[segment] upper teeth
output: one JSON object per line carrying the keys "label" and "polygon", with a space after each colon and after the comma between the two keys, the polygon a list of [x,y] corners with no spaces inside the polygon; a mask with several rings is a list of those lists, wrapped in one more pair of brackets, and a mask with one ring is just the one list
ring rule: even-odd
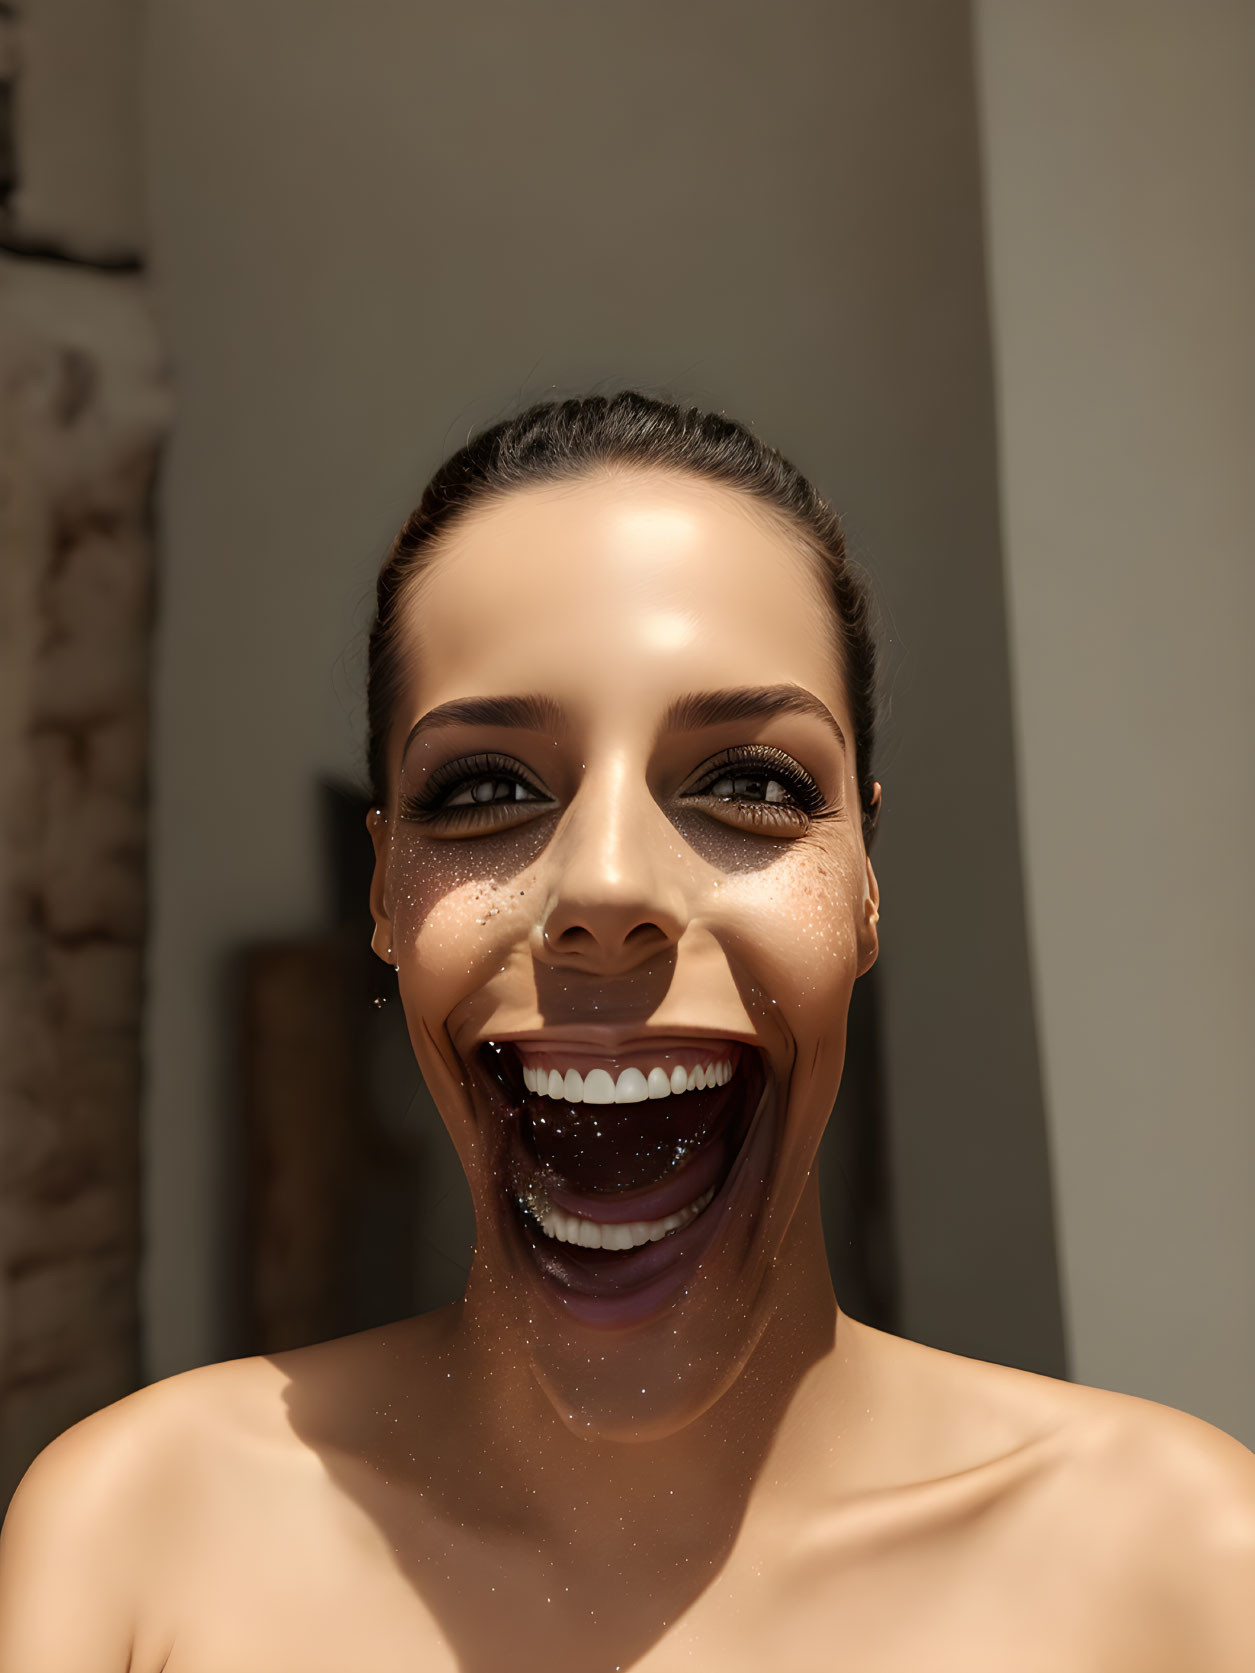
{"label": "upper teeth", "polygon": [[725,1084],[732,1075],[732,1060],[726,1059],[687,1069],[677,1064],[671,1071],[659,1066],[646,1072],[636,1066],[622,1070],[616,1080],[607,1069],[594,1068],[583,1074],[572,1067],[564,1073],[524,1065],[523,1078],[527,1091],[570,1103],[585,1102],[601,1104],[638,1102]]}

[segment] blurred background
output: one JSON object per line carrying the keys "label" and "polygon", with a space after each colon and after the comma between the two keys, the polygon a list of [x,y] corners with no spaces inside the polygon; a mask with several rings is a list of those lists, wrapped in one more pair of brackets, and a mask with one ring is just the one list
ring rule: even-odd
{"label": "blurred background", "polygon": [[849,1064],[822,1168],[830,1251],[842,1301],[858,1316],[945,1348],[1130,1392],[1192,1411],[1255,1445],[1255,1181],[1251,715],[1255,12],[1244,0],[638,0],[431,7],[420,0],[12,0],[0,8],[0,1461],[5,1491],[47,1439],[130,1388],[198,1364],[370,1325],[457,1294],[471,1238],[465,1191],[367,950],[363,671],[375,568],[434,465],[471,430],[534,398],[633,385],[730,411],[787,451],[835,502],[879,599],[885,655],[881,963],[857,992]]}

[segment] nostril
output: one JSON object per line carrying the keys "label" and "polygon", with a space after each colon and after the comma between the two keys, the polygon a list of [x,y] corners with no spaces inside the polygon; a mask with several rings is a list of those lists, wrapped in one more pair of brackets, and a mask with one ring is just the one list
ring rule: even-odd
{"label": "nostril", "polygon": [[580,924],[569,925],[555,934],[546,928],[541,934],[545,948],[560,956],[565,955],[591,957],[598,954],[616,959],[626,954],[639,959],[670,943],[671,939],[662,927],[652,922],[638,923],[625,933],[615,934],[608,927],[599,934],[590,927]]}
{"label": "nostril", "polygon": [[624,944],[630,948],[642,946],[658,940],[668,940],[666,933],[660,926],[652,923],[645,923],[635,926],[626,936]]}
{"label": "nostril", "polygon": [[554,934],[547,928],[542,932],[542,940],[547,947],[559,950],[576,950],[597,940],[589,929],[579,925],[572,925]]}

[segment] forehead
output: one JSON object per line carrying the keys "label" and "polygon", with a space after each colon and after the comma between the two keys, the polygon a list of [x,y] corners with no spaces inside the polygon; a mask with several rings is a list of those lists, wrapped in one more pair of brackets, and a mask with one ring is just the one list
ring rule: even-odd
{"label": "forehead", "polygon": [[515,491],[478,507],[442,541],[406,606],[405,635],[411,655],[414,712],[461,695],[547,691],[577,708],[626,702],[647,710],[682,691],[737,685],[800,682],[836,708],[841,698],[830,611],[813,555],[770,509],[730,488],[665,473],[621,472]]}

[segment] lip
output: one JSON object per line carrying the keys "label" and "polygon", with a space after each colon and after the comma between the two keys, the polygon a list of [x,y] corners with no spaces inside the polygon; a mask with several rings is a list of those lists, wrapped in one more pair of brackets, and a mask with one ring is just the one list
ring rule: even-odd
{"label": "lip", "polygon": [[[498,1200],[508,1242],[548,1304],[562,1317],[596,1329],[621,1329],[645,1323],[670,1307],[691,1282],[723,1234],[738,1226],[748,1234],[764,1194],[775,1144],[775,1089],[766,1052],[754,1036],[700,1028],[650,1031],[600,1024],[583,1027],[496,1033],[480,1042],[480,1047],[527,1043],[540,1049],[584,1047],[583,1055],[613,1055],[639,1051],[705,1047],[711,1043],[751,1047],[735,1080],[745,1077],[744,1104],[732,1117],[738,1129],[735,1154],[714,1172],[723,1175],[709,1204],[690,1223],[629,1251],[574,1251],[548,1237],[522,1205],[512,1184],[508,1156],[520,1109],[499,1075],[488,1072],[493,1097],[504,1103],[503,1141],[498,1150]],[[649,1218],[646,1194],[624,1193],[622,1214],[608,1197],[598,1217],[609,1223],[631,1217]],[[484,1061],[481,1048],[474,1061]]]}
{"label": "lip", "polygon": [[754,1034],[696,1027],[692,1028],[669,1027],[665,1030],[627,1029],[606,1023],[592,1023],[581,1026],[563,1026],[547,1029],[496,1032],[483,1035],[470,1043],[471,1054],[486,1044],[532,1045],[539,1049],[561,1046],[585,1049],[581,1055],[613,1057],[617,1054],[654,1050],[679,1050],[720,1042],[735,1042],[762,1051],[762,1041]]}

